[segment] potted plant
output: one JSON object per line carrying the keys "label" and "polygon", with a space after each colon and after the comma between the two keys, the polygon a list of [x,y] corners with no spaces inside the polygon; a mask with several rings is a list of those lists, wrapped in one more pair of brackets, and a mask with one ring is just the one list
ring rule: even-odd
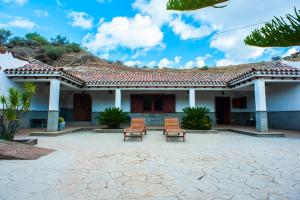
{"label": "potted plant", "polygon": [[66,122],[65,124],[65,121],[63,117],[59,117],[58,122],[58,131],[60,131],[64,130],[65,126]]}
{"label": "potted plant", "polygon": [[118,108],[114,108],[106,108],[103,113],[102,111],[97,118],[99,122],[100,125],[107,125],[108,128],[114,129],[118,129],[122,123],[127,123],[129,119],[129,117],[127,113],[123,112],[123,110]]}

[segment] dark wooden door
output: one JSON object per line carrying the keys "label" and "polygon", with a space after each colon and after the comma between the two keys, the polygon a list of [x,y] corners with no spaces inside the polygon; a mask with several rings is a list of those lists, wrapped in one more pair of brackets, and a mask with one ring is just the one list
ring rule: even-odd
{"label": "dark wooden door", "polygon": [[73,104],[74,102],[73,109],[73,120],[76,121],[91,121],[92,105],[92,100],[90,95],[88,94],[74,94],[74,99]]}
{"label": "dark wooden door", "polygon": [[215,110],[216,114],[217,124],[230,124],[231,122],[231,105],[230,101],[231,101],[230,97],[216,97],[215,102]]}
{"label": "dark wooden door", "polygon": [[176,109],[175,106],[176,108],[176,102],[175,102],[176,100],[175,95],[171,95],[173,94],[169,95],[165,95],[164,98],[164,113],[174,113]]}

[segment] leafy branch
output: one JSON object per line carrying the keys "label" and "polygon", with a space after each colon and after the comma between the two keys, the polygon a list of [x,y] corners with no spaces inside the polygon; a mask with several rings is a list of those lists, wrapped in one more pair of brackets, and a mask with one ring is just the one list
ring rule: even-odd
{"label": "leafy branch", "polygon": [[225,7],[228,5],[221,6],[217,6],[217,4],[223,3],[228,1],[230,0],[169,0],[167,4],[167,10],[187,11],[195,10],[204,8],[208,7],[221,8]]}
{"label": "leafy branch", "polygon": [[288,14],[284,17],[279,17],[281,18],[275,17],[271,22],[267,22],[263,27],[259,29],[255,29],[251,34],[244,39],[245,44],[253,46],[264,47],[279,47],[300,46],[300,10],[295,9],[295,16]]}

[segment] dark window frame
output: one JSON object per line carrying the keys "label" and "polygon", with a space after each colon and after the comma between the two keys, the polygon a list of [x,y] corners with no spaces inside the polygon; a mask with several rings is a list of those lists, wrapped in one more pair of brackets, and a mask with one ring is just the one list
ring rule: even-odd
{"label": "dark window frame", "polygon": [[[156,114],[163,113],[174,113],[176,109],[175,96],[175,94],[166,95],[164,94],[132,94],[131,97],[131,112],[134,113],[151,113]],[[145,110],[145,101],[146,99],[150,99],[151,109],[147,110]],[[170,105],[166,106],[167,103],[172,104],[170,110]],[[133,104],[140,104],[139,106],[135,105]],[[159,106],[157,103],[158,101],[160,104]],[[157,107],[161,108],[162,109],[157,109]],[[172,97],[171,99],[170,101],[170,96]]]}

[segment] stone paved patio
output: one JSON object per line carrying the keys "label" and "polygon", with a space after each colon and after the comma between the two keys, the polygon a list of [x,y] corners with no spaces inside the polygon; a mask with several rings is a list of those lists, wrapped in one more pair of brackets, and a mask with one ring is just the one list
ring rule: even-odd
{"label": "stone paved patio", "polygon": [[218,134],[189,134],[185,143],[175,141],[166,143],[163,136],[160,132],[152,131],[145,137],[143,142],[131,140],[123,143],[121,134],[94,134],[90,132],[83,132],[57,137],[39,137],[39,146],[57,150],[49,155],[33,161],[0,161],[0,200],[47,199],[63,200],[74,199],[156,199],[160,200],[187,199],[221,199],[244,200],[257,199],[261,200],[274,199],[282,200],[289,199],[300,199],[300,137],[272,138],[258,138],[226,132]]}

